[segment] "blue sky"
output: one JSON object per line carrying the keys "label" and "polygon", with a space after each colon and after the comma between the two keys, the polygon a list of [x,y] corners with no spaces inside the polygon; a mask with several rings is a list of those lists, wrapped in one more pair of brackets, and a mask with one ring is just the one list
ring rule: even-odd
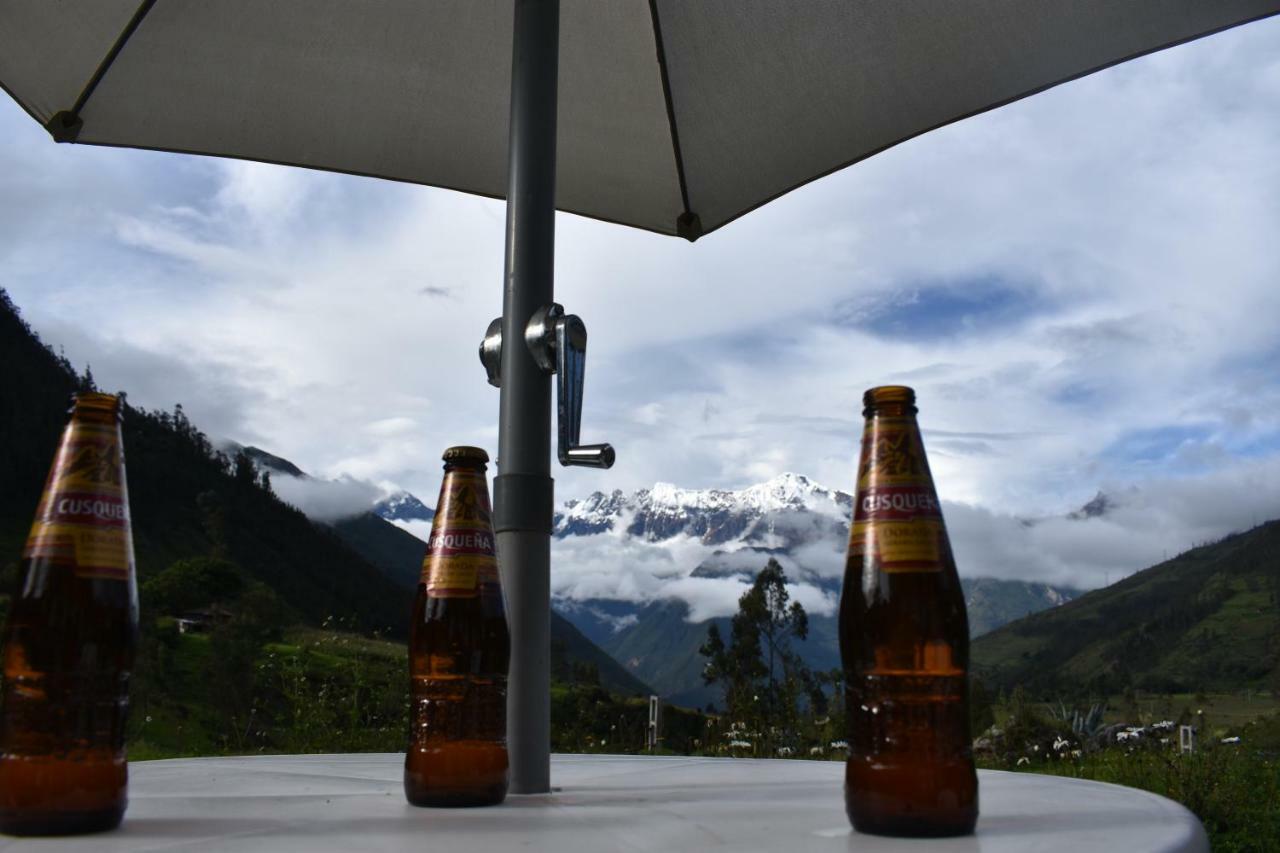
{"label": "blue sky", "polygon": [[[568,216],[558,217],[557,298],[591,329],[583,440],[614,442],[620,461],[611,472],[558,471],[559,497],[668,481],[688,487],[740,487],[788,470],[849,490],[864,388],[892,381],[915,385],[934,469],[966,572],[1094,584],[1196,543],[1280,514],[1280,103],[1280,20],[1272,19],[1144,58],[926,135],[788,195],[694,244]],[[347,478],[353,500],[382,488],[405,487],[432,501],[441,448],[458,442],[496,447],[497,392],[485,384],[475,347],[500,304],[504,211],[500,203],[438,190],[240,162],[54,144],[16,105],[0,98],[0,282],[46,340],[142,405],[167,408],[179,402],[210,435],[259,445],[320,476]],[[1101,489],[1119,497],[1121,510],[1097,523],[1059,521]],[[1053,519],[1027,532],[1020,518]]]}

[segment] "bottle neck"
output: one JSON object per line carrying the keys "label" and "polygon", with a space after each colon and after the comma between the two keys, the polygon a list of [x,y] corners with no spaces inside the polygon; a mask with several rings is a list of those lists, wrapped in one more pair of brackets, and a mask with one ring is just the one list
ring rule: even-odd
{"label": "bottle neck", "polygon": [[873,405],[864,409],[864,417],[869,421],[878,417],[909,418],[913,423],[916,421],[917,409],[914,405],[903,402],[887,402]]}
{"label": "bottle neck", "polygon": [[94,393],[79,393],[74,395],[69,417],[73,422],[111,424],[117,424],[122,418],[122,400],[121,396],[92,392]]}
{"label": "bottle neck", "polygon": [[120,419],[115,413],[96,410],[85,410],[75,409],[70,416],[70,424],[88,424],[112,427],[118,427]]}
{"label": "bottle neck", "polygon": [[487,473],[487,466],[485,463],[464,461],[451,461],[444,464],[444,472],[446,476],[452,473],[462,471],[483,474]]}
{"label": "bottle neck", "polygon": [[482,463],[452,462],[446,464],[433,523],[433,531],[459,523],[467,527],[482,528],[492,528],[492,512],[488,489],[486,471],[487,466]]}
{"label": "bottle neck", "polygon": [[870,487],[893,485],[908,485],[935,491],[914,407],[910,404],[886,403],[869,408],[866,415],[858,474],[857,487],[859,492]]}

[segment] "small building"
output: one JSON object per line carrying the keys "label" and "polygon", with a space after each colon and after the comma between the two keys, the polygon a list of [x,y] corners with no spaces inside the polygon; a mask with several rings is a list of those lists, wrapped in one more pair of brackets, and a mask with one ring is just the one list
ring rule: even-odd
{"label": "small building", "polygon": [[179,615],[176,619],[177,628],[180,634],[199,633],[205,633],[214,626],[227,623],[233,618],[234,614],[224,608],[212,607],[210,608],[188,611]]}

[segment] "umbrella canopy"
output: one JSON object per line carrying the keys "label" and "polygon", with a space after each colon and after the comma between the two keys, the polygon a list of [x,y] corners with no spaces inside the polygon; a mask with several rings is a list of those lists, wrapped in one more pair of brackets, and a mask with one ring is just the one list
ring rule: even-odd
{"label": "umbrella canopy", "polygon": [[[980,0],[942,4],[925,0],[816,0],[782,4],[769,0],[562,0],[560,18],[556,206],[562,210],[694,240],[785,192],[923,132],[1126,59],[1279,11],[1277,0]],[[299,0],[192,2],[173,0],[98,0],[84,3],[0,0],[0,84],[59,140],[230,156],[375,176],[506,197],[513,0]]]}
{"label": "umbrella canopy", "polygon": [[979,0],[945,3],[922,0],[438,0],[83,0],[0,0],[0,84],[59,141],[213,154],[382,177],[508,198],[503,314],[482,345],[491,379],[501,386],[495,525],[512,635],[508,728],[515,792],[549,791],[549,552],[553,499],[550,471],[550,371],[559,371],[562,461],[609,465],[611,449],[575,446],[586,330],[553,303],[555,208],[693,240],[789,190],[923,132],[1135,56],[1279,12],[1280,0]]}

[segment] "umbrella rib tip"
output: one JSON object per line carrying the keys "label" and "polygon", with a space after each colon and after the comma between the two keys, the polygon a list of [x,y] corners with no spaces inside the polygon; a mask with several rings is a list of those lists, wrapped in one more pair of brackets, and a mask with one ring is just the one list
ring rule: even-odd
{"label": "umbrella rib tip", "polygon": [[699,214],[687,210],[678,217],[676,224],[676,235],[694,243],[704,232]]}
{"label": "umbrella rib tip", "polygon": [[75,142],[83,126],[83,120],[76,113],[66,110],[61,110],[53,115],[44,125],[45,129],[50,133],[55,142]]}

